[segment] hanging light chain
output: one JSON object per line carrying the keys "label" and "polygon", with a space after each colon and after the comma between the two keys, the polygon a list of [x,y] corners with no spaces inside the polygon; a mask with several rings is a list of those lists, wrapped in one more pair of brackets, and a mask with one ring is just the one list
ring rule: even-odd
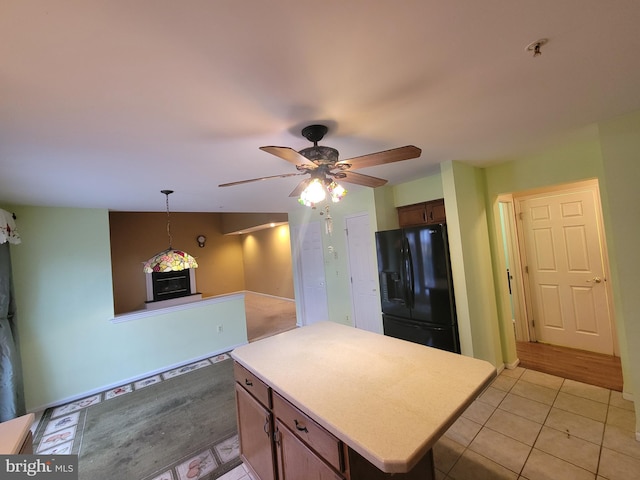
{"label": "hanging light chain", "polygon": [[169,240],[169,250],[173,249],[172,248],[172,238],[170,228],[170,221],[169,200],[169,194],[173,193],[173,191],[171,190],[162,190],[162,191],[166,196],[166,200],[167,222],[167,232]]}

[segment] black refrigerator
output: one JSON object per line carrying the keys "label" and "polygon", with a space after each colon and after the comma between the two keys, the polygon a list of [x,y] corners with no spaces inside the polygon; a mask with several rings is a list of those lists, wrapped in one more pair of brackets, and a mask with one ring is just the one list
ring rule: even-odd
{"label": "black refrigerator", "polygon": [[376,239],[384,334],[390,336],[453,352],[460,353],[460,349],[446,224],[432,225],[376,232]]}

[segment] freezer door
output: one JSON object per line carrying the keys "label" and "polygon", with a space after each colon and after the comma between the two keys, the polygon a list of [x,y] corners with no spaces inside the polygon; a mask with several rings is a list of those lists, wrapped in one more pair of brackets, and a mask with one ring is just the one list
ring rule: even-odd
{"label": "freezer door", "polygon": [[406,243],[401,230],[386,231],[376,232],[377,257],[379,272],[381,303],[383,313],[406,318],[410,318],[410,300],[407,287],[408,273],[406,257],[404,256]]}
{"label": "freezer door", "polygon": [[412,295],[413,301],[411,319],[448,326],[455,323],[451,276],[445,225],[434,225],[427,227],[417,227],[405,229],[405,233],[413,276],[413,290]]}
{"label": "freezer door", "polygon": [[387,315],[383,315],[383,320],[384,334],[396,338],[456,353],[460,353],[458,333],[454,326],[448,326],[448,327],[395,318]]}

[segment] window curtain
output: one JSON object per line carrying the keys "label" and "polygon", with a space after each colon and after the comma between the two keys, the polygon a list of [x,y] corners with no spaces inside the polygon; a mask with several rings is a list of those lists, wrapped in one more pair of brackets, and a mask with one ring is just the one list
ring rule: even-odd
{"label": "window curtain", "polygon": [[26,414],[24,392],[16,324],[16,311],[12,277],[12,273],[9,243],[20,243],[20,239],[13,221],[13,217],[4,210],[0,210],[0,423]]}

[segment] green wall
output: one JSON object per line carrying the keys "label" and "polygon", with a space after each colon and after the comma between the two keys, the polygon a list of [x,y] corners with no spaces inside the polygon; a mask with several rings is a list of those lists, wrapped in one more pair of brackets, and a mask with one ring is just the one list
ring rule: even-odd
{"label": "green wall", "polygon": [[457,162],[444,162],[442,166],[442,180],[447,211],[447,220],[456,303],[462,354],[486,360],[498,367],[503,365],[495,300],[495,290],[491,263],[485,199],[484,171],[480,169]]}
{"label": "green wall", "polygon": [[602,144],[604,174],[608,203],[608,219],[607,240],[610,256],[614,256],[611,265],[615,307],[618,330],[623,332],[621,339],[621,351],[628,355],[628,360],[623,359],[625,390],[634,393],[636,417],[636,438],[640,441],[640,341],[640,295],[638,295],[638,272],[640,268],[640,251],[638,247],[640,236],[640,216],[637,209],[640,203],[640,111],[613,119],[600,125]]}
{"label": "green wall", "polygon": [[[62,402],[160,370],[232,348],[247,341],[243,299],[240,295],[236,300],[169,313],[159,314],[122,323],[112,323],[113,309],[108,212],[103,210],[12,206],[5,209],[17,213],[17,226],[22,239],[22,244],[10,246],[18,313],[17,313],[27,409],[31,411]],[[223,324],[223,333],[217,333],[218,324]]]}
{"label": "green wall", "polygon": [[[375,233],[377,226],[373,189],[364,189],[357,192],[349,192],[346,198],[339,203],[330,205],[330,213],[333,224],[333,235],[325,234],[325,222],[326,214],[320,215],[321,208],[313,209],[299,205],[289,212],[289,226],[301,225],[311,222],[321,222],[326,288],[328,301],[329,317],[331,321],[348,325],[353,325],[352,314],[351,291],[345,229],[345,217],[366,212],[370,219],[372,243],[375,247]],[[333,247],[333,254],[329,250],[329,246]],[[375,257],[375,250],[370,253]]]}

